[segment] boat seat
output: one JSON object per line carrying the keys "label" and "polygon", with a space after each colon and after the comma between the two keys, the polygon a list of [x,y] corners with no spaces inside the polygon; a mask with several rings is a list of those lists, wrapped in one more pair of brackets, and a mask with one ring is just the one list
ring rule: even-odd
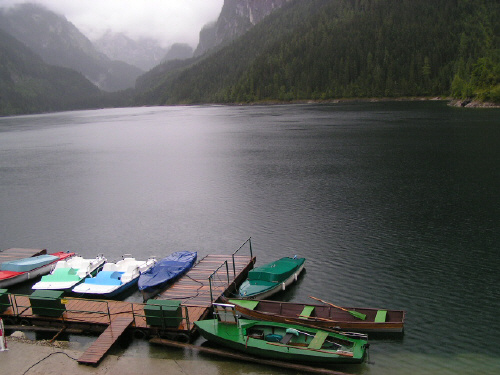
{"label": "boat seat", "polygon": [[230,303],[242,306],[243,307],[248,309],[253,310],[256,308],[260,301],[256,300],[229,300]]}
{"label": "boat seat", "polygon": [[308,319],[306,318],[310,317],[315,307],[313,306],[304,306],[304,307],[302,311],[299,316],[299,318],[304,319]]}
{"label": "boat seat", "polygon": [[70,266],[67,261],[63,260],[64,261],[58,261],[56,264],[55,269],[68,268],[70,268]]}
{"label": "boat seat", "polygon": [[228,305],[224,306],[218,305],[214,305],[215,307],[215,313],[217,314],[219,321],[226,323],[235,324],[238,322],[234,306],[230,306]]}
{"label": "boat seat", "polygon": [[112,263],[105,263],[103,267],[102,271],[117,271],[117,267],[116,264]]}
{"label": "boat seat", "polygon": [[286,345],[290,342],[291,338],[295,335],[292,333],[286,333],[284,337],[281,339],[280,343]]}
{"label": "boat seat", "polygon": [[130,264],[132,265],[128,265],[126,269],[126,273],[130,274],[134,274],[138,268],[137,264]]}
{"label": "boat seat", "polygon": [[328,336],[328,332],[322,331],[318,331],[308,346],[308,349],[315,349],[320,350],[323,345],[325,341]]}
{"label": "boat seat", "polygon": [[378,323],[386,322],[387,312],[386,310],[378,310],[374,321]]}

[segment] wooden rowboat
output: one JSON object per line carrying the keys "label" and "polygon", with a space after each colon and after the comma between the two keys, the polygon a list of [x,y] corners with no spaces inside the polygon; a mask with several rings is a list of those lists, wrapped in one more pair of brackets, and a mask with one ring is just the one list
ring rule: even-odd
{"label": "wooden rowboat", "polygon": [[195,324],[204,338],[216,344],[220,345],[258,357],[280,360],[290,362],[310,362],[316,364],[359,363],[364,361],[368,344],[366,340],[347,336],[342,334],[305,326],[267,321],[240,319],[235,315],[234,306],[229,304],[214,304],[216,319],[196,321]]}
{"label": "wooden rowboat", "polygon": [[224,303],[234,304],[237,312],[242,316],[249,319],[253,319],[306,325],[324,329],[330,329],[368,333],[403,333],[404,325],[405,311],[401,310],[378,309],[374,308],[359,308],[349,307],[344,309],[358,312],[366,315],[366,319],[362,320],[355,317],[347,311],[342,310],[329,305],[297,303],[266,300],[224,299]]}

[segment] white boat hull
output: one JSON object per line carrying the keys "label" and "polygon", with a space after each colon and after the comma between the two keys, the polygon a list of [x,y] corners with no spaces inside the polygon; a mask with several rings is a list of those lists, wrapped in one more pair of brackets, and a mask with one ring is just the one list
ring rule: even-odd
{"label": "white boat hull", "polygon": [[32,286],[32,290],[67,290],[72,288],[84,280],[84,279],[92,274],[107,261],[105,258],[100,258],[100,260],[92,265],[83,277],[76,281],[66,282],[41,281]]}

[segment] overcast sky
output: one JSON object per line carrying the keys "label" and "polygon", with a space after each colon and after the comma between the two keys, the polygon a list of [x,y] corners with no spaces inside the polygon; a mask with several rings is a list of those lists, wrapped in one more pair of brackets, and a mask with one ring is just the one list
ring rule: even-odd
{"label": "overcast sky", "polygon": [[0,6],[26,2],[33,3],[39,3],[56,12],[62,14],[90,39],[96,39],[109,29],[118,32],[122,32],[134,39],[142,37],[149,37],[159,40],[165,47],[177,42],[189,43],[193,48],[198,45],[199,32],[204,25],[217,19],[223,4],[224,0],[28,0],[0,0]]}

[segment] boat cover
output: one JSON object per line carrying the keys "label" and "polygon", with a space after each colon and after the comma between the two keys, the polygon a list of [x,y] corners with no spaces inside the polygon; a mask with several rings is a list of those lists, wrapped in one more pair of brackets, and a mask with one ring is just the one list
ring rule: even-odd
{"label": "boat cover", "polygon": [[34,269],[38,268],[55,261],[59,259],[59,257],[52,255],[45,254],[43,255],[26,258],[4,262],[0,266],[0,270],[4,271],[21,272],[28,272]]}
{"label": "boat cover", "polygon": [[140,290],[144,290],[147,288],[155,288],[167,283],[189,270],[194,264],[197,258],[197,252],[182,251],[176,252],[161,260],[146,272],[142,273],[139,279],[138,286]]}
{"label": "boat cover", "polygon": [[305,258],[296,258],[284,257],[274,262],[261,266],[249,271],[248,276],[248,281],[255,281],[257,280],[267,282],[282,282],[299,269],[301,265],[305,262]]}

